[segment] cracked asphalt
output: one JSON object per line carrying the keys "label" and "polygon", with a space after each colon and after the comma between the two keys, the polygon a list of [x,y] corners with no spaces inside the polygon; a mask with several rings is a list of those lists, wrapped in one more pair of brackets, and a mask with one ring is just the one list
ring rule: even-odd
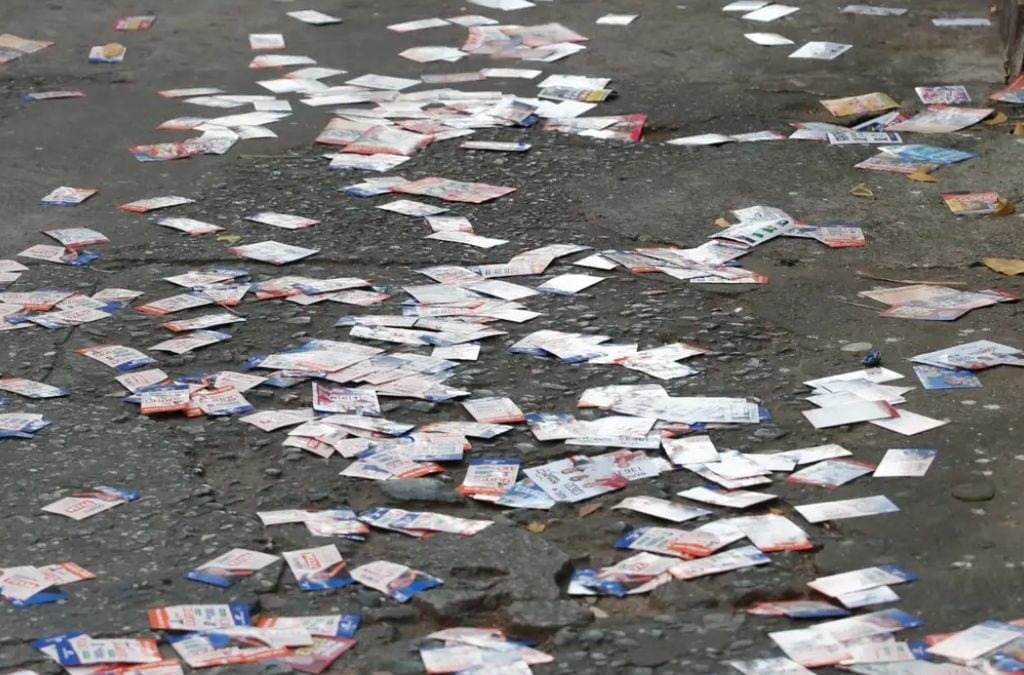
{"label": "cracked asphalt", "polygon": [[[110,341],[143,349],[165,338],[157,318],[125,309],[107,320],[72,329],[3,332],[1,371],[70,389],[69,398],[33,401],[11,395],[5,409],[44,413],[54,424],[29,439],[2,439],[0,567],[73,560],[98,576],[67,588],[67,601],[21,609],[0,604],[0,668],[58,672],[29,641],[74,628],[98,637],[147,636],[147,608],[186,603],[248,602],[256,610],[282,614],[361,613],[357,644],[328,673],[422,673],[417,648],[430,631],[451,625],[501,626],[556,656],[534,673],[725,673],[724,659],[779,655],[766,633],[794,627],[791,620],[738,612],[756,600],[800,598],[813,577],[889,562],[912,570],[920,580],[900,588],[901,608],[926,621],[912,636],[958,629],[988,618],[1016,619],[1024,595],[1020,487],[1024,471],[1018,440],[1020,371],[1002,367],[984,373],[982,390],[913,391],[908,408],[951,424],[907,439],[867,424],[817,431],[803,419],[804,380],[858,368],[861,354],[841,351],[848,342],[869,342],[914,385],[909,356],[977,339],[1020,344],[1019,305],[1003,304],[974,311],[954,322],[898,321],[857,306],[857,292],[879,285],[857,272],[901,279],[953,280],[971,287],[1024,291],[1020,279],[1002,277],[977,264],[983,256],[1021,257],[1021,216],[959,220],[941,203],[944,190],[996,191],[1018,204],[1024,196],[1018,171],[1024,148],[1004,124],[921,140],[976,151],[978,159],[941,169],[935,185],[852,168],[874,149],[790,141],[689,148],[661,144],[675,136],[785,129],[789,121],[834,121],[817,100],[883,90],[916,110],[915,85],[964,84],[978,102],[1003,84],[996,28],[938,29],[933,16],[984,15],[985,3],[939,0],[899,18],[840,15],[838,2],[808,2],[793,16],[756,28],[712,2],[558,0],[507,14],[449,0],[320,0],[315,8],[344,18],[344,24],[313,28],[283,15],[303,4],[269,1],[159,2],[157,23],[146,33],[113,33],[111,20],[144,10],[130,2],[79,3],[8,0],[0,10],[0,30],[56,44],[0,69],[0,228],[3,258],[46,239],[38,231],[59,226],[93,226],[112,240],[92,267],[76,268],[37,263],[9,290],[61,287],[87,294],[110,287],[140,290],[148,301],[175,293],[161,278],[220,263],[246,268],[259,280],[282,274],[361,277],[391,289],[423,281],[419,266],[503,262],[516,253],[556,242],[618,250],[654,244],[698,245],[730,209],[772,204],[810,223],[843,222],[864,227],[867,248],[832,250],[806,239],[776,239],[743,258],[743,266],[769,276],[767,286],[695,285],[617,270],[577,297],[535,296],[525,303],[543,316],[523,324],[500,324],[509,335],[483,341],[480,361],[461,365],[450,384],[484,395],[508,395],[526,412],[570,412],[587,387],[654,381],[632,371],[510,354],[507,346],[540,328],[599,333],[650,347],[683,339],[709,348],[698,375],[669,383],[673,395],[751,396],[772,411],[768,424],[713,433],[718,447],[765,452],[838,442],[871,463],[893,447],[937,447],[939,457],[925,478],[856,481],[833,492],[777,481],[781,512],[802,523],[791,505],[884,493],[901,507],[898,513],[809,527],[816,550],[772,555],[772,565],[662,586],[648,596],[571,600],[564,589],[573,567],[609,565],[622,557],[611,545],[624,530],[659,523],[639,514],[609,510],[625,496],[671,496],[702,481],[688,472],[666,473],[591,501],[603,507],[582,518],[576,505],[559,504],[548,512],[502,510],[475,500],[402,502],[375,482],[337,477],[348,461],[281,447],[282,438],[230,419],[141,418],[107,367],[74,353],[76,348]],[[467,152],[451,141],[435,144],[393,173],[412,179],[433,175],[516,187],[517,192],[488,204],[451,207],[474,221],[477,233],[511,241],[489,251],[424,239],[428,226],[338,191],[365,174],[328,171],[313,140],[330,114],[296,103],[293,116],[272,126],[280,138],[243,141],[225,155],[139,164],[126,147],[180,137],[154,127],[170,117],[209,112],[156,96],[158,89],[216,85],[234,93],[258,93],[246,34],[282,31],[290,53],[311,55],[321,65],[405,77],[491,66],[477,55],[454,64],[415,64],[396,55],[409,45],[461,45],[466,29],[455,26],[397,35],[384,27],[395,22],[464,13],[483,14],[513,23],[559,22],[589,37],[588,50],[542,68],[544,72],[607,76],[618,94],[593,114],[647,113],[644,142],[624,144],[523,129],[479,130],[473,140],[526,140],[534,146],[523,154]],[[280,562],[227,591],[185,580],[184,572],[234,546],[275,553],[324,543],[295,524],[263,528],[256,510],[341,507],[410,507],[496,521],[475,537],[440,535],[421,540],[376,531],[363,543],[336,540],[350,565],[384,558],[428,571],[446,583],[402,606],[356,584],[332,593],[301,593]],[[347,339],[334,320],[348,313],[399,313],[401,295],[369,309],[246,300],[230,341],[182,356],[160,355],[160,366],[172,375],[240,368],[246,357],[283,350],[305,338]],[[258,209],[320,218],[313,229],[272,232],[275,240],[322,249],[315,257],[281,268],[235,259],[214,236],[188,238],[113,207],[166,193],[198,199],[171,214],[217,223],[247,243],[267,238],[267,227],[240,219]],[[39,508],[73,490],[97,484],[137,489],[143,498],[80,523],[45,514]],[[523,426],[491,441],[474,441],[474,457],[517,456],[534,465],[570,454],[562,444],[541,444]],[[787,48],[760,48],[741,36],[751,30],[777,31],[797,41],[831,40],[855,45],[836,61],[789,61]],[[468,418],[458,404],[387,399],[386,416],[413,424]],[[47,209],[37,201],[58,184],[101,189],[77,209]],[[308,407],[308,386],[246,394],[259,409]],[[123,65],[88,65],[88,47],[117,39],[129,47]],[[86,98],[25,103],[21,91],[80,87]],[[454,87],[533,94],[531,80],[488,80]],[[610,10],[642,15],[629,27],[593,25]],[[217,667],[208,672],[267,672],[279,665]],[[965,484],[981,486],[982,502],[955,498]],[[457,464],[440,480],[459,485],[466,467]],[[579,270],[558,260],[541,279]],[[872,189],[873,200],[848,194],[860,182]]]}

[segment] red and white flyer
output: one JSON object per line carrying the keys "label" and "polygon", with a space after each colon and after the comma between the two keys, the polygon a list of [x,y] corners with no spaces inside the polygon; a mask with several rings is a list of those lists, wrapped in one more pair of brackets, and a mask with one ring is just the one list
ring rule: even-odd
{"label": "red and white flyer", "polygon": [[315,381],[312,386],[313,404],[313,409],[318,412],[343,413],[378,417],[382,414],[376,391],[372,389],[357,389],[335,386]]}

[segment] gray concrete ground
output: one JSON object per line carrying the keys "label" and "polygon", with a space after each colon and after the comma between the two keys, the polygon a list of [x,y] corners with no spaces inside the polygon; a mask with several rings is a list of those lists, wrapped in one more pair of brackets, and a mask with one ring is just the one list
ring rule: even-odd
{"label": "gray concrete ground", "polygon": [[[698,244],[728,210],[761,203],[777,206],[808,222],[861,224],[870,243],[863,249],[830,250],[810,240],[772,241],[742,260],[771,279],[767,286],[699,286],[622,272],[576,298],[537,297],[526,302],[545,316],[507,329],[509,336],[485,341],[479,363],[461,366],[455,382],[476,392],[510,395],[525,411],[570,411],[585,387],[649,380],[626,371],[507,354],[506,346],[538,328],[597,331],[650,346],[684,338],[715,350],[700,375],[670,383],[672,393],[758,397],[773,413],[769,424],[714,434],[719,446],[760,452],[836,442],[875,462],[891,447],[935,447],[939,458],[925,479],[861,479],[834,492],[776,482],[787,515],[792,504],[885,493],[901,512],[808,529],[819,546],[813,553],[775,554],[767,567],[665,586],[648,596],[569,601],[563,587],[571,567],[605,565],[623,557],[611,545],[624,528],[658,524],[642,516],[607,509],[626,495],[669,496],[700,481],[688,472],[669,473],[594,500],[604,507],[583,519],[567,504],[545,513],[501,511],[479,502],[412,505],[498,523],[473,539],[438,535],[422,541],[375,531],[366,543],[338,542],[353,565],[381,558],[425,568],[446,583],[403,607],[355,585],[336,593],[301,593],[279,564],[226,592],[184,580],[186,569],[234,546],[277,552],[321,544],[298,526],[262,528],[256,509],[399,504],[374,483],[338,478],[347,462],[281,449],[280,438],[232,420],[139,418],[106,367],[74,354],[74,348],[109,341],[144,348],[162,339],[158,318],[130,312],[77,330],[5,332],[2,371],[71,388],[71,398],[29,403],[13,395],[7,409],[44,412],[55,423],[33,439],[0,441],[3,475],[0,566],[74,560],[99,578],[69,588],[67,602],[24,609],[0,605],[0,667],[55,671],[28,641],[73,628],[104,637],[145,635],[147,607],[238,600],[278,614],[362,613],[359,644],[329,672],[419,672],[418,639],[441,625],[501,625],[538,640],[557,660],[535,672],[724,673],[723,659],[779,654],[765,634],[795,623],[736,612],[756,599],[797,597],[812,577],[882,563],[898,563],[921,577],[900,589],[901,608],[926,620],[914,636],[1018,617],[1023,592],[1019,489],[1024,457],[1017,444],[1019,371],[1007,367],[985,372],[981,390],[914,391],[908,408],[952,423],[910,439],[867,425],[817,432],[804,420],[801,381],[858,367],[860,355],[841,351],[844,342],[870,342],[914,385],[909,356],[979,338],[1019,344],[1019,309],[1012,303],[975,311],[953,323],[897,321],[846,303],[875,284],[856,271],[903,279],[946,279],[1021,292],[1020,280],[999,277],[976,263],[985,255],[1020,256],[1020,217],[957,219],[941,203],[943,190],[997,191],[1014,202],[1022,198],[1018,169],[1024,149],[1005,124],[920,140],[977,151],[980,158],[941,170],[935,185],[851,168],[874,150],[795,141],[687,149],[659,143],[676,135],[784,129],[790,120],[832,121],[817,100],[883,90],[917,110],[914,85],[965,84],[977,101],[1001,85],[996,30],[933,28],[933,16],[984,15],[985,4],[939,0],[899,18],[840,15],[840,2],[806,2],[797,14],[762,27],[719,11],[719,2],[558,0],[508,14],[448,0],[322,0],[315,8],[344,17],[342,26],[311,27],[283,16],[301,3],[166,0],[149,32],[114,34],[111,20],[148,9],[129,2],[44,3],[8,0],[0,10],[0,30],[56,44],[0,70],[0,230],[5,258],[44,238],[37,231],[63,225],[92,225],[114,241],[90,269],[37,264],[10,290],[50,287],[138,289],[151,299],[173,294],[161,277],[216,263],[237,263],[213,237],[185,238],[112,207],[139,198],[178,193],[201,200],[173,213],[216,222],[251,242],[267,237],[267,227],[240,220],[258,208],[320,217],[316,229],[271,233],[276,240],[322,248],[320,255],[283,269],[245,262],[254,275],[360,276],[387,287],[418,281],[417,266],[505,261],[516,252],[553,242],[626,249],[643,243]],[[438,143],[395,172],[413,178],[433,175],[511,185],[519,191],[489,204],[452,209],[475,220],[477,232],[512,242],[489,252],[421,239],[427,226],[337,191],[360,174],[331,174],[311,141],[329,113],[296,104],[294,116],[273,126],[281,138],[243,142],[225,156],[139,165],[125,148],[179,136],[153,128],[166,118],[208,111],[156,96],[156,89],[217,85],[233,93],[264,93],[252,83],[266,73],[247,70],[249,32],[284,32],[290,53],[312,55],[321,65],[404,77],[492,66],[478,56],[453,64],[415,64],[396,55],[409,45],[460,45],[466,29],[455,26],[404,35],[384,30],[391,22],[473,12],[524,25],[556,20],[590,37],[587,50],[543,70],[613,77],[619,97],[599,107],[599,114],[646,112],[647,141],[631,145],[514,129],[479,131],[476,139],[529,140],[534,149],[522,155],[467,153],[454,142]],[[278,351],[307,336],[344,339],[348,332],[331,326],[347,307],[246,301],[231,341],[184,357],[161,357],[161,366],[174,375],[239,367],[249,355]],[[39,507],[76,488],[100,483],[139,489],[143,500],[79,523],[44,515]],[[852,42],[854,49],[832,62],[787,60],[788,48],[759,48],[741,35],[754,30],[779,32],[793,39]],[[566,454],[563,445],[536,444],[524,427],[492,441],[474,443],[474,456],[519,456],[532,465]],[[389,416],[411,423],[466,418],[458,405],[396,402]],[[96,186],[101,193],[76,209],[42,209],[37,200],[57,185]],[[115,39],[128,45],[127,61],[117,67],[86,64],[88,47]],[[306,386],[251,395],[260,409],[309,404]],[[21,90],[83,88],[88,98],[31,103],[18,100]],[[531,81],[509,80],[455,86],[533,94]],[[953,490],[976,481],[995,495],[981,503],[957,500]],[[630,27],[593,25],[608,11],[641,13]],[[856,183],[868,184],[876,199],[850,196]],[[222,672],[261,672],[263,665],[228,667]],[[369,312],[398,311],[399,297]],[[533,520],[547,526],[539,535],[524,529]],[[547,276],[573,270],[561,262]]]}

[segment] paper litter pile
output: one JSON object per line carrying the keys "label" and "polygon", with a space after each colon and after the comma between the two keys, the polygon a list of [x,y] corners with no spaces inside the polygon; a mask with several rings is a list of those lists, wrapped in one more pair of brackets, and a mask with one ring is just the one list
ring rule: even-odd
{"label": "paper litter pile", "polygon": [[[841,432],[863,422],[883,430],[892,445],[957,421],[930,416],[910,372],[925,390],[982,387],[979,370],[1024,364],[1024,349],[986,339],[966,340],[903,362],[812,374],[799,403],[804,422],[831,442],[757,452],[727,446],[717,435],[767,424],[781,403],[738,392],[703,392],[687,384],[723,364],[709,345],[646,334],[635,340],[611,330],[568,331],[531,326],[552,304],[582,302],[629,276],[669,283],[765,285],[769,275],[740,266],[740,259],[786,239],[813,239],[829,249],[868,247],[866,231],[836,211],[836,222],[806,222],[782,204],[727,208],[699,242],[614,249],[574,240],[525,249],[494,225],[479,233],[472,218],[475,205],[517,198],[525,186],[483,183],[470,176],[398,175],[444,144],[499,160],[507,153],[529,153],[543,133],[573,135],[581,142],[639,143],[648,117],[642,112],[601,116],[600,104],[630,94],[610,77],[557,73],[590,44],[588,37],[560,23],[530,23],[527,11],[500,20],[478,15],[417,18],[377,28],[412,37],[440,28],[465,31],[459,44],[408,46],[398,55],[414,63],[474,64],[413,79],[373,73],[354,74],[304,55],[291,31],[296,21],[346,36],[345,17],[308,9],[282,12],[280,33],[251,33],[246,47],[256,95],[207,86],[159,89],[169,115],[144,142],[126,148],[141,163],[193,159],[250,149],[311,107],[320,117],[307,136],[320,155],[322,181],[341,181],[341,200],[369,200],[416,237],[481,249],[478,264],[416,263],[410,283],[308,271],[333,233],[326,214],[264,209],[228,214],[265,234],[242,238],[227,227],[182,215],[199,199],[183,185],[176,194],[145,195],[116,207],[139,221],[204,239],[211,257],[234,256],[233,262],[187,265],[160,280],[160,294],[103,286],[88,294],[34,283],[42,263],[103,271],[104,255],[119,244],[94,228],[53,225],[37,243],[0,261],[0,332],[67,331],[98,322],[148,320],[151,340],[100,342],[66,351],[69,369],[106,365],[121,406],[158,424],[187,426],[193,417],[216,418],[317,458],[342,486],[442,477],[454,499],[481,503],[492,518],[473,518],[386,501],[358,510],[344,503],[253,512],[268,532],[266,551],[231,547],[167,573],[195,582],[196,603],[150,608],[147,615],[119,617],[124,635],[91,636],[63,623],[31,643],[40,655],[70,673],[171,675],[209,667],[267,662],[299,672],[324,673],[359,652],[361,615],[344,613],[283,616],[240,600],[236,593],[264,569],[286,565],[289,594],[328,594],[354,585],[389,606],[415,602],[461,581],[388,557],[390,541],[476,537],[510,513],[536,512],[528,531],[542,537],[544,512],[562,508],[582,519],[603,504],[629,521],[625,532],[594,532],[591,543],[615,555],[611,565],[575,563],[562,588],[565,600],[606,599],[593,613],[609,615],[625,597],[775,563],[783,556],[814,553],[837,521],[898,513],[901,499],[886,496],[891,485],[920,490],[948,449],[887,447],[879,462],[841,444]],[[738,609],[753,617],[787,617],[794,627],[767,633],[782,654],[753,659],[722,658],[722,666],[749,675],[796,673],[834,666],[869,675],[1024,672],[1024,619],[1005,617],[959,626],[957,616],[918,616],[887,605],[900,602],[899,586],[919,582],[914,559],[812,578],[795,598],[756,601]],[[973,152],[919,142],[918,134],[951,134],[1004,113],[974,106],[964,85],[917,86],[918,101],[901,104],[882,91],[819,101],[842,124],[793,120],[793,131],[761,130],[697,134],[664,141],[702,153],[722,144],[801,140],[873,147],[855,167],[930,182],[941,168],[977,158]],[[559,659],[553,644],[503,627],[461,625],[416,633],[424,672],[522,675]],[[206,372],[185,367],[192,352],[232,344],[232,330],[257,303],[337,308],[333,332],[300,336]],[[465,382],[481,354],[511,361],[541,359],[563,369],[574,387],[575,409],[537,409],[497,392],[477,392]],[[861,292],[887,318],[954,321],[972,310],[1020,300],[1005,289],[902,282]],[[75,603],[79,585],[100,577],[72,560],[0,560],[0,597],[23,613],[51,603]],[[0,439],[46,438],[46,400],[88,395],[5,372],[0,379]],[[102,528],[110,510],[142,509],[147,496],[129,485],[82,484],[39,506],[42,533],[58,516]],[[1012,214],[1012,202],[996,192],[949,191],[941,199],[957,217]],[[807,9],[757,0],[738,0],[723,7],[728,19],[770,24]],[[78,208],[105,188],[60,185],[41,198],[40,207]],[[856,46],[842,42],[806,41],[788,55],[794,59],[835,60]],[[0,64],[17,62],[53,44],[2,34]],[[132,58],[125,46],[111,41],[88,50],[87,62],[111,68]],[[546,450],[543,456],[494,453],[491,441],[508,433]],[[282,551],[269,533],[305,525],[316,546]],[[643,26],[643,14],[605,12],[594,17],[595,31]],[[159,31],[156,15],[116,18],[115,32]],[[688,483],[673,495],[636,494],[667,472]],[[528,0],[469,0],[482,11],[530,10]],[[1024,104],[1024,76],[990,97],[995,103]],[[909,10],[848,4],[842,13],[898,18]],[[798,44],[778,33],[752,32],[744,36],[760,48]],[[597,387],[585,383],[583,366],[614,373],[624,383]],[[817,489],[816,497],[792,502],[775,493],[782,483]],[[78,89],[24,92],[26,102],[86,96]],[[935,17],[934,28],[985,25],[978,17]],[[407,422],[413,400],[433,404],[428,423]],[[841,488],[855,481],[872,485],[870,497],[848,497]],[[952,631],[897,638],[928,623]],[[502,140],[470,140],[477,130],[503,130]],[[850,194],[874,198],[863,184]]]}

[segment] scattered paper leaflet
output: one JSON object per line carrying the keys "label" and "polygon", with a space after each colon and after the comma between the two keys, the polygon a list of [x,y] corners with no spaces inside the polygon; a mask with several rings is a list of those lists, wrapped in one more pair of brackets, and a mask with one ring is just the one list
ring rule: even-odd
{"label": "scattered paper leaflet", "polygon": [[[1015,462],[986,447],[991,419],[1012,419],[1005,388],[1024,361],[1006,322],[1023,262],[984,249],[950,276],[899,257],[905,233],[930,213],[945,235],[1005,247],[1017,192],[977,169],[1024,133],[1011,106],[1024,103],[1024,75],[978,103],[977,80],[939,69],[914,82],[847,86],[863,59],[888,58],[883,75],[901,71],[886,30],[926,46],[930,29],[964,44],[986,16],[920,16],[918,9],[859,5],[826,8],[741,0],[714,7],[607,7],[584,16],[550,0],[469,0],[487,16],[382,3],[376,15],[339,7],[277,7],[230,40],[245,58],[225,65],[253,78],[249,89],[227,77],[159,83],[152,134],[124,140],[117,153],[138,168],[129,194],[125,176],[69,176],[43,151],[28,194],[30,236],[0,261],[0,329],[10,332],[10,363],[0,375],[0,439],[10,439],[9,467],[40,529],[0,565],[0,599],[21,613],[49,670],[110,675],[182,675],[184,669],[249,667],[313,673],[383,668],[381,630],[417,640],[406,668],[467,675],[528,675],[534,669],[585,670],[558,644],[607,642],[610,670],[678,667],[630,639],[653,607],[689,619],[674,593],[731,588],[750,640],[700,654],[746,675],[804,674],[831,667],[872,675],[1024,671],[1024,619],[1002,616],[928,616],[930,635],[900,633],[921,626],[919,583],[936,583],[935,571],[897,540],[880,553],[861,540],[917,526],[920,490],[960,501],[989,500],[988,475]],[[10,100],[53,128],[95,104],[112,83],[158,79],[166,39],[183,37],[180,7],[156,15],[108,16],[101,27],[123,37],[50,42],[0,33],[0,68],[31,75]],[[716,39],[717,56],[757,59],[781,105],[806,121],[755,112],[686,122],[668,138],[663,114],[630,111],[647,100],[608,45],[636,46],[678,10]],[[700,169],[701,218],[654,242],[648,229],[624,232],[602,200],[650,200],[647,160],[661,152],[666,177],[684,162]],[[153,432],[179,442],[193,486],[149,484],[163,476],[156,461],[106,466],[95,439]],[[152,552],[136,579],[119,573],[93,524],[115,539],[163,521],[172,518],[194,547],[123,546],[126,562]],[[118,584],[145,592],[157,577],[186,594],[119,622],[83,606]],[[743,173],[771,164],[772,206],[719,190],[725,163]],[[831,195],[791,179],[819,159],[869,171]],[[787,307],[764,319],[764,303],[797,286],[820,335],[788,331]],[[520,546],[556,546],[557,572],[538,554],[539,578],[514,567]],[[69,55],[104,77],[64,83],[44,61]],[[591,160],[576,167],[605,173],[582,194],[559,161],[570,149]],[[946,447],[965,421],[982,430],[969,462]],[[779,577],[814,563],[821,568],[805,589],[773,587]],[[57,532],[87,543],[86,553],[41,555]],[[99,632],[43,630],[57,616],[76,616]],[[999,500],[954,510],[952,518],[999,516]],[[829,315],[841,302],[877,312],[853,323]],[[782,90],[767,71],[781,60],[797,71]],[[986,562],[974,555],[946,560],[959,575]],[[846,32],[819,31],[823,12],[837,12]],[[214,27],[192,22],[186,39],[201,45]],[[725,624],[709,615],[703,629],[713,643]],[[823,269],[837,282],[821,309]],[[349,604],[365,606],[365,640]],[[953,340],[946,325],[906,321],[962,321]],[[968,607],[949,583],[950,608]],[[21,470],[39,454],[49,470]],[[714,665],[687,661],[680,668],[710,672]],[[722,36],[705,19],[734,24]]]}

